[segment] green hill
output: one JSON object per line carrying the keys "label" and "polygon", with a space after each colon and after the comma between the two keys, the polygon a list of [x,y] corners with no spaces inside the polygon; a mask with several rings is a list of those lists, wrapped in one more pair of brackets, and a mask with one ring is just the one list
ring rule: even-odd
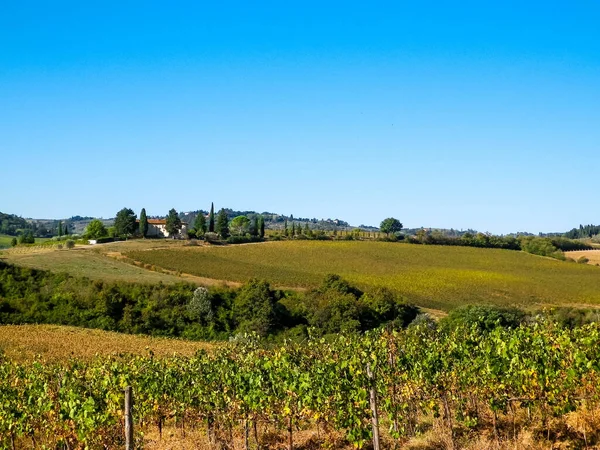
{"label": "green hill", "polygon": [[316,287],[326,273],[335,273],[363,288],[386,286],[404,295],[408,300],[427,307],[449,309],[467,303],[489,303],[530,307],[548,305],[600,305],[600,269],[594,266],[576,264],[509,250],[414,245],[395,243],[373,242],[283,241],[263,244],[219,247],[185,247],[166,249],[128,251],[124,254],[132,259],[168,269],[210,278],[242,282],[253,277],[263,278],[278,286],[301,287]]}

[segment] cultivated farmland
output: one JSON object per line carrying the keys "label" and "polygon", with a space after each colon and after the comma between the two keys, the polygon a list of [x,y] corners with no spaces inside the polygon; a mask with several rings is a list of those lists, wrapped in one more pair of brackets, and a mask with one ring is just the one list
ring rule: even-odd
{"label": "cultivated farmland", "polygon": [[139,250],[124,252],[129,258],[149,264],[202,277],[243,282],[253,277],[265,278],[275,285],[308,288],[318,286],[325,273],[336,273],[363,288],[386,286],[404,295],[408,300],[427,307],[449,309],[467,303],[489,303],[535,307],[551,305],[600,305],[600,268],[569,263],[515,251],[461,247],[427,246],[378,242],[284,241],[264,244],[218,247],[184,247],[169,249]]}
{"label": "cultivated farmland", "polygon": [[94,329],[87,329],[67,326],[49,325],[0,325],[0,352],[7,357],[17,361],[30,361],[38,358],[42,358],[47,361],[65,361],[72,357],[85,360],[91,359],[97,355],[132,354],[148,356],[150,351],[157,356],[171,356],[175,354],[187,356],[191,356],[199,350],[213,349],[214,345],[201,342],[155,337],[131,335]]}

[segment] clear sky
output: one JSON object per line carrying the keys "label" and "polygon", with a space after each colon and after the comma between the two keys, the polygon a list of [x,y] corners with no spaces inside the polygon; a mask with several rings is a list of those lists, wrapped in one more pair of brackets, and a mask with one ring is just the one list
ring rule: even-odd
{"label": "clear sky", "polygon": [[0,10],[0,211],[36,218],[60,218],[81,215],[111,217],[124,206],[158,216],[173,207],[181,211],[222,207],[293,214],[297,217],[340,218],[355,224],[378,225],[383,218],[394,215],[407,226],[470,228],[498,233],[567,230],[581,223],[600,223],[600,2],[575,1],[313,2],[149,2],[21,1],[4,2]]}

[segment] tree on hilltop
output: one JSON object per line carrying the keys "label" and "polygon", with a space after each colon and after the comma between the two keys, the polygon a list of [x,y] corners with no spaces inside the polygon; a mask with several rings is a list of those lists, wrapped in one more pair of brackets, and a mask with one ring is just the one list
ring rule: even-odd
{"label": "tree on hilltop", "polygon": [[209,216],[209,226],[208,231],[211,232],[215,232],[215,218],[214,209],[214,205],[211,201],[211,206]]}
{"label": "tree on hilltop", "polygon": [[259,228],[259,218],[256,214],[253,219],[253,223],[250,232],[252,236],[259,236],[260,231]]}
{"label": "tree on hilltop", "polygon": [[398,220],[394,218],[390,217],[383,220],[380,225],[380,230],[388,235],[391,233],[395,233],[399,232],[403,228],[403,224]]}
{"label": "tree on hilltop", "polygon": [[206,232],[207,231],[206,218],[201,210],[196,217],[195,220],[194,224],[194,228],[196,231],[196,236],[199,237],[203,236]]}
{"label": "tree on hilltop", "polygon": [[148,221],[146,212],[145,208],[142,208],[140,215],[139,226],[139,231],[141,235],[145,238],[147,234],[148,230]]}
{"label": "tree on hilltop", "polygon": [[115,236],[123,236],[127,237],[134,234],[136,230],[137,225],[136,221],[137,217],[133,210],[129,208],[123,208],[116,215],[114,224],[115,232]]}
{"label": "tree on hilltop", "polygon": [[102,222],[98,219],[93,219],[87,226],[83,235],[90,239],[96,239],[108,236],[108,232],[106,228]]}
{"label": "tree on hilltop", "polygon": [[250,221],[247,216],[241,215],[236,217],[231,221],[230,226],[234,233],[238,235],[242,235],[246,233],[250,224]]}
{"label": "tree on hilltop", "polygon": [[169,212],[166,219],[166,225],[165,227],[170,236],[174,237],[178,234],[182,227],[182,223],[176,210],[173,207]]}
{"label": "tree on hilltop", "polygon": [[217,215],[216,224],[216,232],[220,235],[222,239],[227,239],[229,236],[229,228],[228,226],[229,222],[227,214],[225,209],[221,209]]}

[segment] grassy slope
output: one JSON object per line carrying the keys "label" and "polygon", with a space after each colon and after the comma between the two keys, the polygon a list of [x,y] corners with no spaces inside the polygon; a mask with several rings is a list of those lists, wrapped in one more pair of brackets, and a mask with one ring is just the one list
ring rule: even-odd
{"label": "grassy slope", "polygon": [[238,281],[244,281],[252,277],[264,278],[277,285],[310,287],[318,285],[326,273],[336,273],[364,288],[385,285],[403,294],[410,300],[424,306],[447,309],[466,303],[486,302],[527,306],[555,304],[600,304],[600,270],[594,267],[563,262],[508,250],[482,249],[463,247],[424,246],[375,242],[334,242],[298,241],[250,245],[219,247],[190,247],[127,252],[126,255],[134,259],[166,268],[205,277]]}
{"label": "grassy slope", "polygon": [[32,359],[39,355],[47,360],[64,360],[72,357],[88,359],[97,354],[106,355],[118,353],[128,353],[146,355],[151,350],[158,356],[176,353],[184,355],[192,355],[198,350],[211,348],[211,344],[173,339],[130,335],[104,331],[64,326],[46,325],[0,325],[0,350],[11,359],[22,361]]}
{"label": "grassy slope", "polygon": [[60,250],[53,248],[39,250],[17,249],[3,252],[2,257],[7,262],[21,266],[69,273],[75,276],[83,276],[93,279],[99,279],[111,281],[125,281],[147,283],[156,283],[160,281],[164,283],[171,283],[184,281],[180,278],[170,275],[147,270],[122,262],[88,249]]}
{"label": "grassy slope", "polygon": [[11,242],[13,238],[13,236],[6,235],[2,234],[0,234],[0,249],[5,248],[10,248],[11,246]]}

